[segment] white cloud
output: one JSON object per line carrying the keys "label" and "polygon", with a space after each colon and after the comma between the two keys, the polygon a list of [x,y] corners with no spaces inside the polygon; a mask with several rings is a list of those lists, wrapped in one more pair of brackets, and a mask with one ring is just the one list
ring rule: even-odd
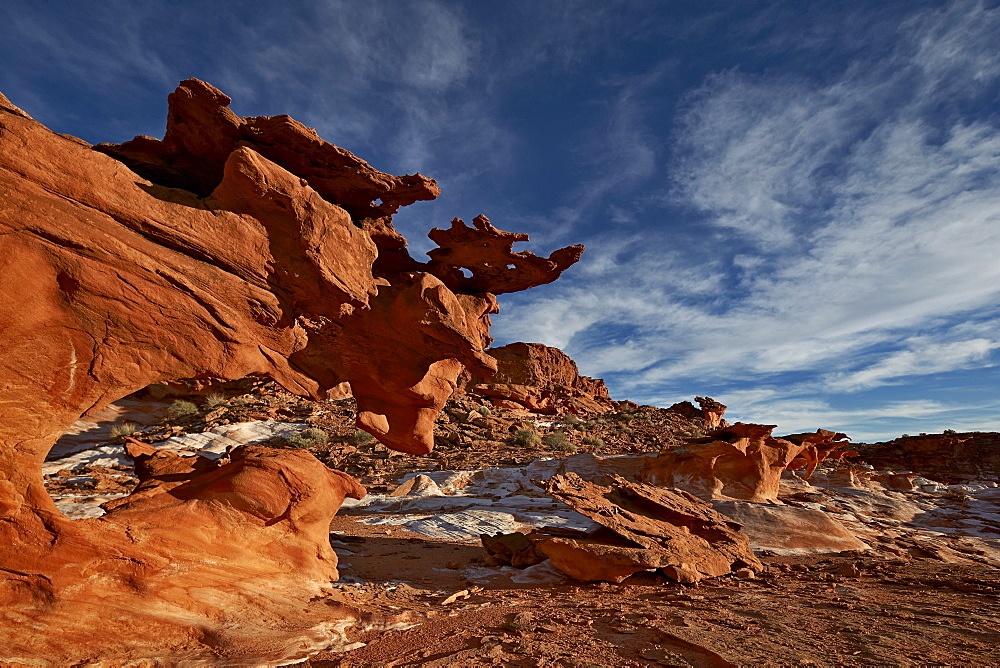
{"label": "white cloud", "polygon": [[849,373],[833,374],[825,379],[824,385],[827,390],[846,392],[855,391],[885,385],[907,376],[922,375],[951,371],[978,365],[988,358],[991,352],[1000,347],[1000,342],[982,338],[946,343],[931,343],[917,342],[908,349],[895,352],[884,357],[876,363],[860,370]]}
{"label": "white cloud", "polygon": [[[1000,32],[1000,9],[988,10],[977,4],[955,3],[947,10],[924,13],[904,24],[900,43],[882,61],[848,64],[838,78],[820,83],[783,75],[748,75],[733,71],[712,76],[683,106],[674,197],[701,211],[708,225],[702,249],[688,239],[682,252],[663,252],[674,244],[669,234],[646,227],[641,247],[616,264],[599,251],[596,265],[542,301],[529,296],[512,303],[512,321],[544,323],[534,330],[544,342],[566,346],[587,374],[600,375],[623,369],[633,372],[614,377],[617,389],[632,398],[655,396],[665,384],[766,380],[778,373],[809,373],[814,387],[825,375],[842,391],[861,389],[896,378],[986,365],[992,344],[956,337],[955,319],[979,319],[1000,301],[1000,127],[987,115],[976,121],[956,111],[960,102],[984,104],[974,97],[999,76],[1000,55],[987,37]],[[634,334],[619,341],[596,343],[586,333],[610,325],[634,328]],[[697,284],[713,289],[692,300]],[[906,346],[920,332],[920,351]]]}

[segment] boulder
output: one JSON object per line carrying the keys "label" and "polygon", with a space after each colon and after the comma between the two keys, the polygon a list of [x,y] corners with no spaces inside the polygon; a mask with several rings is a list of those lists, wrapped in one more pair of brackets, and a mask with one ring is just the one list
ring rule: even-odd
{"label": "boulder", "polygon": [[738,525],[719,514],[707,503],[681,490],[664,489],[634,482],[615,476],[610,486],[602,486],[584,480],[572,472],[552,477],[545,485],[545,490],[602,527],[596,531],[572,533],[565,531],[560,535],[538,531],[528,535],[536,551],[548,557],[554,567],[578,580],[619,582],[640,571],[659,571],[673,580],[689,583],[708,577],[720,576],[747,567],[759,572],[764,568],[753,554],[746,535],[741,532]]}

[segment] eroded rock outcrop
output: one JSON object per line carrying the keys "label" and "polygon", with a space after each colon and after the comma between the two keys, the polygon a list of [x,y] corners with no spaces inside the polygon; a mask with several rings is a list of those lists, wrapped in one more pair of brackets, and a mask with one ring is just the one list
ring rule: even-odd
{"label": "eroded rock outcrop", "polygon": [[727,406],[709,397],[696,397],[695,400],[699,405],[698,409],[689,401],[678,402],[669,407],[668,410],[690,419],[701,419],[706,429],[715,429],[729,425],[723,418]]}
{"label": "eroded rock outcrop", "polygon": [[580,375],[576,363],[559,349],[541,344],[517,342],[486,351],[497,360],[497,372],[489,376],[474,374],[459,380],[465,391],[487,398],[495,404],[506,408],[523,409],[545,414],[566,413],[602,413],[613,409],[612,401],[603,380]]}
{"label": "eroded rock outcrop", "polygon": [[727,574],[743,567],[760,572],[764,568],[752,553],[747,536],[740,531],[740,527],[715,511],[709,504],[684,491],[660,488],[615,477],[608,487],[586,481],[573,473],[552,477],[545,486],[546,491],[600,525],[600,529],[588,532],[538,530],[526,535],[482,536],[488,560],[524,567],[547,557],[557,569],[578,580],[619,582],[640,571],[659,571],[671,579],[686,583]]}
{"label": "eroded rock outcrop", "polygon": [[[433,422],[464,369],[487,376],[497,364],[486,352],[490,314],[496,312],[495,293],[551,281],[579,255],[579,248],[563,249],[548,260],[521,253],[499,273],[484,271],[500,251],[521,238],[483,223],[460,234],[441,231],[442,253],[427,265],[408,260],[403,239],[392,227],[391,215],[399,206],[438,195],[435,183],[426,177],[386,175],[286,116],[241,119],[228,109],[229,98],[208,84],[191,78],[171,94],[166,137],[97,147],[50,132],[0,95],[0,330],[5,344],[0,359],[0,595],[6,611],[0,627],[10,657],[43,656],[54,662],[158,657],[165,661],[224,657],[253,662],[296,660],[322,644],[335,645],[353,611],[331,616],[330,607],[308,599],[338,574],[323,528],[344,498],[364,491],[304,452],[245,450],[224,467],[153,456],[149,475],[133,496],[110,506],[106,517],[72,522],[60,514],[44,489],[39,467],[54,440],[78,417],[149,385],[185,378],[227,381],[255,375],[273,378],[290,391],[318,400],[347,381],[358,403],[358,424],[393,449],[423,454],[433,447]],[[474,285],[451,281],[462,267],[473,272]],[[472,249],[477,238],[485,250],[478,256]]]}
{"label": "eroded rock outcrop", "polygon": [[775,503],[778,499],[782,471],[807,468],[806,477],[812,473],[818,463],[848,442],[845,434],[820,429],[816,433],[797,434],[782,438],[771,436],[775,425],[761,425],[738,422],[730,426],[720,427],[705,437],[690,439],[687,445],[667,450],[648,459],[641,477],[655,484],[685,489],[704,499],[720,499]]}
{"label": "eroded rock outcrop", "polygon": [[993,432],[950,432],[938,434],[905,435],[891,441],[871,444],[862,444],[857,447],[861,460],[881,469],[918,472],[927,478],[951,484],[972,480],[1000,478],[1000,434]]}

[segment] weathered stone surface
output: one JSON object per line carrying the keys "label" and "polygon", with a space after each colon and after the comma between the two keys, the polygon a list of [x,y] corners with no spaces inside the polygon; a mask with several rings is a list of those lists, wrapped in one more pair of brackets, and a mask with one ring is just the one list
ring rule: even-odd
{"label": "weathered stone surface", "polygon": [[142,177],[160,185],[187,190],[204,197],[210,195],[224,179],[224,169],[230,155],[239,147],[245,146],[301,178],[324,199],[345,209],[354,218],[377,218],[395,213],[399,208],[417,201],[434,199],[441,193],[434,180],[418,174],[399,177],[382,173],[347,151],[322,140],[315,131],[287,116],[241,118],[228,108],[231,99],[212,85],[197,79],[187,79],[169,96],[166,132],[163,141],[141,135],[123,144],[99,144],[95,148],[121,161]]}
{"label": "weathered stone surface", "polygon": [[618,582],[639,571],[659,570],[669,577],[681,582],[694,582],[704,578],[726,574],[737,568],[749,567],[758,571],[763,568],[750,549],[748,540],[736,524],[719,514],[707,503],[681,490],[663,489],[615,477],[612,486],[604,487],[585,481],[573,473],[553,477],[546,485],[547,491],[577,511],[601,525],[604,530],[576,537],[546,537],[540,533],[532,537],[538,551],[548,556],[554,566],[574,578],[589,581],[603,580]]}
{"label": "weathered stone surface", "polygon": [[654,484],[685,489],[706,500],[723,499],[776,503],[778,498],[782,470],[807,468],[807,478],[818,463],[847,442],[843,434],[822,430],[809,434],[795,434],[786,439],[771,436],[774,425],[738,424],[718,428],[705,438],[691,439],[687,445],[669,450],[649,459],[641,477]]}
{"label": "weathered stone surface", "polygon": [[[437,276],[452,289],[459,292],[500,294],[520,291],[554,281],[565,270],[580,259],[584,248],[581,244],[557,250],[548,258],[542,258],[527,252],[512,252],[512,243],[528,240],[527,234],[505,232],[494,227],[486,216],[480,215],[473,220],[474,228],[470,228],[461,219],[455,218],[447,230],[435,228],[427,235],[440,246],[428,253],[431,259],[426,270]],[[472,275],[467,278],[459,268],[467,269]]]}
{"label": "weathered stone surface", "polygon": [[559,349],[535,343],[518,343],[490,349],[486,352],[497,360],[497,372],[491,376],[473,374],[460,380],[466,391],[488,398],[499,406],[510,408],[521,408],[540,413],[602,413],[613,409],[611,399],[603,380],[580,375],[576,363]]}
{"label": "weathered stone surface", "polygon": [[[120,660],[156,655],[166,661],[224,656],[250,661],[302,658],[315,643],[334,644],[343,623],[310,612],[309,597],[337,574],[324,529],[345,495],[364,494],[357,484],[302,452],[267,453],[247,448],[222,467],[154,454],[138,465],[146,477],[133,496],[112,504],[103,518],[73,522],[60,514],[44,489],[39,467],[53,442],[79,417],[152,384],[184,379],[229,381],[255,375],[273,378],[293,393],[319,400],[349,385],[358,403],[358,425],[400,452],[427,453],[433,446],[433,421],[464,369],[487,376],[496,364],[487,354],[489,315],[497,310],[490,280],[503,290],[554,279],[567,265],[566,251],[541,269],[522,257],[531,279],[519,282],[513,269],[456,293],[423,265],[399,267],[377,261],[382,253],[405,260],[405,241],[392,228],[390,214],[400,206],[438,194],[434,182],[421,176],[385,175],[286,116],[241,119],[228,109],[229,98],[206,83],[187,79],[171,97],[166,136],[98,147],[50,132],[0,96],[0,329],[4,343],[0,366],[0,568],[0,597],[7,613],[0,626],[11,652],[36,652],[59,665],[110,656]],[[100,627],[112,604],[117,611],[99,639],[82,630]],[[469,238],[511,237],[483,225]],[[448,277],[454,265],[441,258],[434,269]],[[478,263],[471,250],[456,261]]]}
{"label": "weathered stone surface", "polygon": [[706,429],[714,429],[729,425],[722,418],[726,410],[727,406],[709,397],[696,397],[695,401],[700,405],[697,409],[690,401],[679,402],[671,406],[668,410],[679,414],[689,419],[701,418]]}
{"label": "weathered stone surface", "polygon": [[1000,479],[1000,434],[993,432],[967,432],[961,433],[926,434],[911,436],[905,435],[891,441],[871,444],[860,444],[855,448],[859,451],[861,460],[874,466],[878,469],[897,471],[913,471],[933,480],[950,484],[985,478]]}
{"label": "weathered stone surface", "polygon": [[724,516],[742,525],[743,531],[747,534],[754,549],[765,549],[780,555],[796,555],[847,551],[851,550],[866,551],[870,547],[824,511],[791,506],[723,501],[715,501],[712,505]]}

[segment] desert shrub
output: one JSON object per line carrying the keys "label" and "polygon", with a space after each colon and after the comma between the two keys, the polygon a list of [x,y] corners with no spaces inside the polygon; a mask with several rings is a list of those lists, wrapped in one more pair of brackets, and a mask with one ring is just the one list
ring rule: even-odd
{"label": "desert shrub", "polygon": [[345,440],[348,444],[356,447],[367,444],[373,441],[374,437],[367,432],[358,430],[348,436]]}
{"label": "desert shrub", "polygon": [[563,425],[568,428],[583,431],[593,424],[593,423],[572,414],[566,416],[562,421]]}
{"label": "desert shrub", "polygon": [[190,416],[198,413],[198,408],[194,403],[184,400],[175,400],[167,410],[167,416],[171,418],[178,418]]}
{"label": "desert shrub", "polygon": [[943,430],[943,435],[953,435],[957,433],[956,430],[952,429],[947,429]]}
{"label": "desert shrub", "polygon": [[538,432],[532,429],[518,429],[514,435],[514,443],[517,445],[527,447],[539,447],[542,443],[542,437]]}
{"label": "desert shrub", "polygon": [[592,447],[596,450],[604,447],[605,443],[603,439],[599,437],[591,436],[585,436],[582,440],[583,445],[584,444]]}
{"label": "desert shrub", "polygon": [[214,409],[227,403],[227,397],[220,393],[213,393],[206,396],[204,400],[204,406],[209,409]]}
{"label": "desert shrub", "polygon": [[288,446],[302,449],[306,449],[325,444],[328,440],[328,436],[322,429],[316,428],[308,428],[286,437],[285,441]]}
{"label": "desert shrub", "polygon": [[230,400],[230,404],[238,406],[242,406],[249,403],[248,397],[245,395],[241,396],[237,396]]}
{"label": "desert shrub", "polygon": [[569,442],[564,431],[555,431],[543,436],[542,443],[552,450],[563,451],[574,451],[577,449],[575,445]]}
{"label": "desert shrub", "polygon": [[910,435],[905,433],[900,436],[901,440],[903,438],[910,438]]}
{"label": "desert shrub", "polygon": [[627,435],[631,435],[635,433],[634,429],[626,426],[622,428],[621,432]]}
{"label": "desert shrub", "polygon": [[484,405],[477,408],[476,411],[482,416],[486,417],[492,415],[492,410]]}
{"label": "desert shrub", "polygon": [[636,419],[638,419],[648,421],[652,420],[653,416],[649,413],[645,412],[641,412],[635,415]]}
{"label": "desert shrub", "polygon": [[117,424],[112,427],[110,431],[110,435],[112,438],[117,440],[134,433],[139,429],[139,425],[131,422],[122,422],[124,423]]}

